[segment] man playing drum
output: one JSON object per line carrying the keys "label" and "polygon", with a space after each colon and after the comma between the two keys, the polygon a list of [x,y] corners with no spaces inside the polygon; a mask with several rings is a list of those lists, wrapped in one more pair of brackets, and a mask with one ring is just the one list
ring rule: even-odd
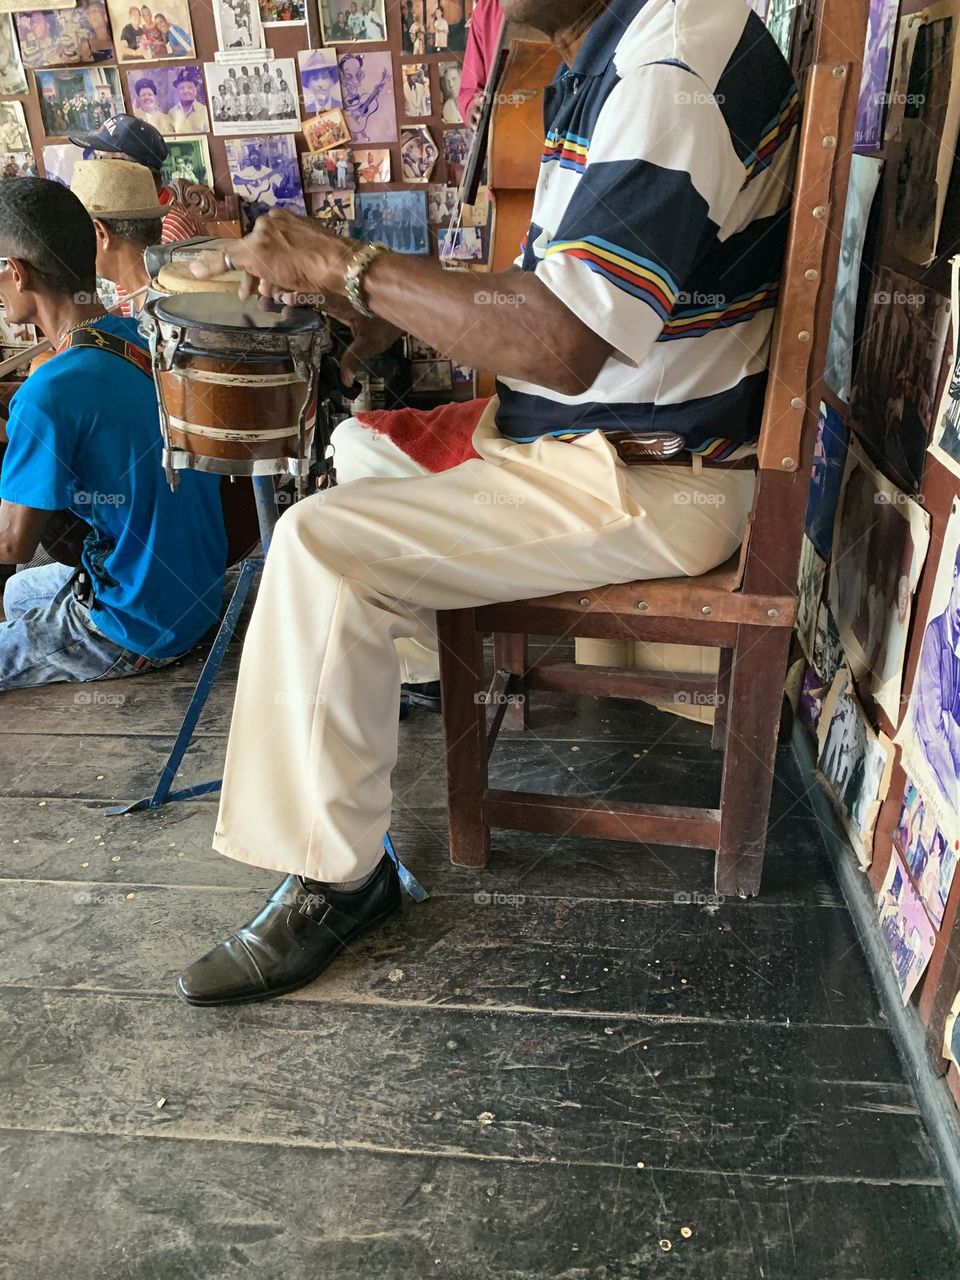
{"label": "man playing drum", "polygon": [[29,562],[53,513],[68,510],[91,526],[78,567],[56,564],[17,572],[6,584],[0,628],[0,691],[60,681],[88,681],[126,676],[165,666],[193,647],[219,619],[226,557],[219,476],[183,473],[176,493],[165,482],[155,386],[135,321],[106,315],[95,293],[96,232],[78,197],[56,182],[19,177],[0,183],[0,299],[10,322],[35,324],[55,347],[55,355],[33,372],[12,399],[0,483],[0,564]]}
{"label": "man playing drum", "polygon": [[[766,383],[769,343],[785,244],[797,131],[798,95],[789,70],[761,20],[742,0],[501,0],[505,16],[547,32],[565,61],[546,98],[547,137],[531,225],[515,270],[482,277],[333,236],[282,211],[262,219],[229,256],[264,293],[322,297],[324,309],[353,323],[356,340],[347,364],[381,350],[405,330],[466,366],[499,371],[498,394],[482,414],[465,461],[433,475],[409,458],[403,478],[359,478],[294,507],[280,520],[244,649],[214,844],[226,856],[287,874],[262,913],[182,974],[178,992],[193,1004],[212,1005],[259,999],[306,985],[357,939],[384,923],[399,907],[398,873],[381,848],[392,812],[391,772],[397,760],[400,682],[436,679],[435,612],[641,579],[701,574],[729,559],[741,541],[756,485],[753,462]],[[679,465],[636,465],[636,435],[652,432],[679,449]],[[204,269],[218,273],[226,264],[219,254]],[[442,437],[444,414],[431,420]]]}

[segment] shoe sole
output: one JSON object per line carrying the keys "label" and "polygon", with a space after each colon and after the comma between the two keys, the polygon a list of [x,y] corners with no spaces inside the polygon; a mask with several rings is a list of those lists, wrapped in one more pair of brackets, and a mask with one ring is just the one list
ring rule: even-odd
{"label": "shoe sole", "polygon": [[205,1000],[189,996],[182,988],[180,979],[177,983],[175,991],[181,1000],[194,1007],[223,1007],[267,1001],[302,989],[317,981],[348,947],[358,942],[381,927],[401,911],[399,902],[396,907],[392,908],[366,925],[348,941],[343,942],[331,956],[323,967],[307,979],[276,989],[233,998]]}

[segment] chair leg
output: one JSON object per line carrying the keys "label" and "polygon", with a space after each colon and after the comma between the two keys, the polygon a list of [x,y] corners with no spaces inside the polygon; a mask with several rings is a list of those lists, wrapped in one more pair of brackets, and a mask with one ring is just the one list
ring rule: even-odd
{"label": "chair leg", "polygon": [[483,820],[482,805],[487,783],[486,705],[481,695],[485,689],[483,638],[476,628],[476,614],[472,609],[439,612],[437,616],[448,805],[450,856],[454,864],[467,867],[484,867],[489,859],[490,841],[489,829]]}
{"label": "chair leg", "polygon": [[524,731],[529,727],[529,691],[522,685],[528,665],[528,643],[526,634],[515,634],[497,633],[494,637],[494,660],[496,669],[509,671],[518,679],[513,682],[516,687],[511,692],[512,701],[507,706],[503,721],[502,727],[509,730]]}
{"label": "chair leg", "polygon": [[719,654],[717,689],[717,699],[714,710],[714,720],[712,746],[714,750],[723,750],[726,742],[730,697],[732,666],[732,652],[727,649],[720,649]]}
{"label": "chair leg", "polygon": [[726,896],[755,896],[759,891],[765,849],[785,673],[791,635],[787,628],[764,629],[741,627],[732,656],[732,675],[728,709],[727,745],[723,769],[720,836],[715,873],[716,893]]}

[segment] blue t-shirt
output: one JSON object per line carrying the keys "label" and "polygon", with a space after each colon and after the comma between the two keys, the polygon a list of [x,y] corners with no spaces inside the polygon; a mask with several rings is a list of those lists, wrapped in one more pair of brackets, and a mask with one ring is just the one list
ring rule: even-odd
{"label": "blue t-shirt", "polygon": [[[141,655],[158,659],[174,656],[192,647],[219,618],[226,560],[226,544],[218,476],[181,470],[177,492],[170,489],[162,467],[162,444],[154,383],[147,374],[115,354],[91,348],[74,348],[59,354],[38,368],[10,401],[9,440],[0,477],[0,499],[39,510],[70,510],[94,526],[84,546],[83,561],[95,588],[90,620],[110,640]],[[142,346],[135,320],[106,316],[94,326]]]}

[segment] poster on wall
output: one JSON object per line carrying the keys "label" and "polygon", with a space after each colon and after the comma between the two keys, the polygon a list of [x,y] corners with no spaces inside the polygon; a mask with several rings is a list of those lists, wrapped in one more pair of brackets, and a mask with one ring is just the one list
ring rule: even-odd
{"label": "poster on wall", "polygon": [[827,790],[862,868],[867,869],[871,864],[874,832],[880,809],[889,788],[894,756],[893,745],[885,735],[874,731],[857,701],[850,669],[845,663],[839,670],[824,703],[818,731],[818,756],[817,775]]}
{"label": "poster on wall", "polygon": [[98,131],[108,118],[125,111],[118,70],[112,67],[40,71],[35,72],[39,94],[41,115],[46,135],[50,137],[62,137],[68,134]]}
{"label": "poster on wall", "polygon": [[855,130],[855,147],[864,150],[876,150],[882,146],[884,117],[888,100],[888,88],[900,0],[870,0],[867,35]]}
{"label": "poster on wall", "polygon": [[387,23],[384,0],[358,0],[357,4],[345,0],[319,0],[319,6],[323,44],[334,45],[353,43],[383,43],[387,38]]}
{"label": "poster on wall", "polygon": [[117,57],[118,62],[140,61],[146,62],[195,57],[195,49],[188,0],[163,0],[162,9],[158,0],[154,11],[143,5],[140,10],[122,0],[108,0],[110,19],[116,41]]}
{"label": "poster on wall", "polygon": [[258,63],[251,58],[249,66],[228,65],[217,63],[205,63],[204,67],[214,135],[235,136],[253,133],[280,133],[297,131],[300,126],[299,99],[296,90],[296,72],[294,60],[278,58],[269,62]]}
{"label": "poster on wall", "polygon": [[960,479],[960,343],[957,336],[960,331],[960,256],[951,260],[952,284],[952,335],[953,347],[950,366],[951,374],[947,381],[935,421],[929,453],[939,462]]}
{"label": "poster on wall", "polygon": [[307,216],[296,146],[292,135],[227,139],[224,144],[234,194],[244,202],[244,211],[248,224],[252,225],[258,217],[274,208],[284,208],[302,216]]}
{"label": "poster on wall", "polygon": [[23,66],[32,69],[115,61],[114,44],[104,0],[77,0],[76,8],[66,10],[37,10],[16,15],[16,23]]}
{"label": "poster on wall", "polygon": [[907,259],[922,266],[929,265],[935,257],[960,127],[960,0],[942,0],[924,10],[925,21],[919,30],[911,64],[901,137],[902,146],[896,184],[895,226],[897,250]]}
{"label": "poster on wall", "polygon": [[883,166],[882,160],[855,154],[852,158],[847,201],[844,219],[824,377],[827,384],[842,401],[850,402],[856,317],[861,277],[861,270],[868,225]]}
{"label": "poster on wall", "polygon": [[895,833],[897,847],[909,870],[923,902],[936,928],[940,930],[956,870],[959,850],[956,845],[950,843],[924,802],[915,783],[907,778]]}
{"label": "poster on wall", "polygon": [[908,1003],[928,963],[936,944],[936,933],[910,881],[897,850],[893,847],[888,871],[878,897],[878,909],[881,932],[894,967],[904,1003]]}
{"label": "poster on wall", "polygon": [[855,442],[851,440],[837,510],[830,573],[829,599],[847,659],[863,693],[872,697],[896,727],[902,711],[901,688],[913,599],[930,544],[930,515],[871,465]]}
{"label": "poster on wall", "polygon": [[199,65],[127,69],[126,73],[128,98],[133,115],[152,125],[165,137],[209,132],[210,124],[206,101],[206,92]]}
{"label": "poster on wall", "polygon": [[821,402],[811,470],[811,480],[805,519],[805,532],[821,558],[829,559],[833,541],[836,510],[844,474],[848,443],[848,431],[841,418],[825,403]]}
{"label": "poster on wall", "polygon": [[0,95],[9,96],[20,96],[27,93],[28,86],[14,29],[14,20],[11,14],[0,13]]}
{"label": "poster on wall", "polygon": [[960,540],[960,500],[954,499],[943,543],[921,645],[920,655],[906,715],[894,742],[901,747],[904,770],[914,781],[933,820],[952,848],[960,837],[960,676]]}
{"label": "poster on wall", "polygon": [[190,184],[198,184],[213,188],[214,180],[207,137],[201,135],[191,137],[167,138],[168,156],[161,169],[162,180],[165,185],[177,180],[182,180]]}
{"label": "poster on wall", "polygon": [[398,141],[396,106],[391,53],[352,51],[339,56],[340,79],[346,123],[356,144],[391,143]]}
{"label": "poster on wall", "polygon": [[928,443],[936,410],[941,368],[949,327],[949,302],[931,289],[881,266],[869,294],[851,404],[851,418],[875,463],[892,474],[909,494],[918,492]]}

